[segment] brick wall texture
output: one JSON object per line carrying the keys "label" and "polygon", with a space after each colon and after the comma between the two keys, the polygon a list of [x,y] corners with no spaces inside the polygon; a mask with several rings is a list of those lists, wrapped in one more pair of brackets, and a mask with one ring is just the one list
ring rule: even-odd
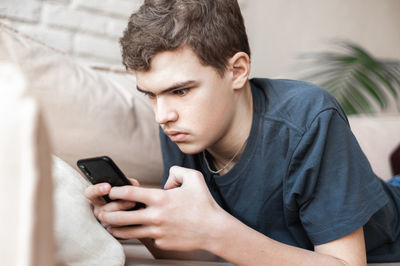
{"label": "brick wall texture", "polygon": [[[138,9],[144,0],[0,0],[0,21],[13,27],[23,33],[28,35],[70,55],[87,64],[94,65],[122,66],[120,52],[119,40],[126,25],[129,17],[132,12]],[[243,7],[245,0],[239,0],[239,2]]]}
{"label": "brick wall texture", "polygon": [[118,41],[127,23],[130,14],[142,4],[143,0],[26,0],[0,0],[0,21],[13,27],[23,33],[75,57],[80,61],[93,65],[112,65],[121,66],[121,62],[120,49]]}

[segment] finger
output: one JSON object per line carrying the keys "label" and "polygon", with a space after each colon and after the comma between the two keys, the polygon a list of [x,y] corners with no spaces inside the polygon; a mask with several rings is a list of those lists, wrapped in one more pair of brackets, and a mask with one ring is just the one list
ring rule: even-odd
{"label": "finger", "polygon": [[106,223],[100,222],[102,226],[106,229],[109,227],[110,227],[110,225]]}
{"label": "finger", "polygon": [[99,204],[97,205],[101,205],[105,203],[105,200],[101,197],[105,195],[106,195],[110,192],[111,188],[111,185],[107,183],[99,183],[101,184],[91,185],[86,188],[84,194],[87,199],[91,201],[94,205]]}
{"label": "finger", "polygon": [[132,178],[128,178],[132,185],[135,186],[140,186],[140,182],[136,179]]}
{"label": "finger", "polygon": [[164,184],[164,189],[167,189],[166,190],[175,188],[179,187],[185,183],[192,182],[198,180],[204,179],[201,173],[195,170],[187,168],[176,166],[172,166],[169,172],[169,176],[165,185]]}
{"label": "finger", "polygon": [[114,199],[112,200],[118,199],[143,203],[147,205],[152,205],[156,202],[161,198],[164,191],[160,189],[155,189],[145,188],[133,186],[123,186],[119,187],[113,187],[110,192],[109,195],[110,199]]}
{"label": "finger", "polygon": [[156,238],[156,233],[155,235],[154,231],[151,226],[137,226],[117,227],[111,227],[111,226],[106,228],[108,232],[114,236],[115,237],[121,239],[129,239],[150,238]]}
{"label": "finger", "polygon": [[111,212],[119,211],[123,211],[128,210],[136,206],[136,202],[121,200],[117,200],[119,201],[114,201],[107,204],[102,207],[102,211]]}
{"label": "finger", "polygon": [[98,217],[100,212],[102,211],[102,206],[105,206],[103,205],[94,205],[93,213],[96,218],[96,219],[100,219]]}
{"label": "finger", "polygon": [[102,222],[109,224],[116,227],[123,226],[140,225],[151,224],[152,220],[150,215],[149,214],[147,209],[139,209],[141,210],[131,211],[125,211],[107,212],[103,212],[99,213],[99,219]]}
{"label": "finger", "polygon": [[183,176],[188,173],[183,169],[186,169],[178,166],[172,166],[169,171],[169,176],[164,186],[164,189],[169,189],[176,188],[182,185],[183,183]]}
{"label": "finger", "polygon": [[100,213],[106,211],[104,212],[123,211],[128,210],[136,206],[137,204],[136,202],[124,201],[115,201],[102,205],[95,205],[94,208],[93,212],[96,218],[100,221],[99,216]]}

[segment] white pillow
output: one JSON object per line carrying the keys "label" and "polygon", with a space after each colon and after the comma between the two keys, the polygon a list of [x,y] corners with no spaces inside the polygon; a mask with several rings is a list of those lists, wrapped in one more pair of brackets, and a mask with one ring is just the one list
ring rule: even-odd
{"label": "white pillow", "polygon": [[19,66],[27,80],[28,88],[28,95],[36,99],[40,105],[46,120],[53,146],[54,153],[74,167],[76,167],[76,161],[83,158],[108,155],[120,166],[122,171],[129,177],[134,177],[144,184],[161,185],[162,163],[157,124],[147,99],[136,90],[136,80],[132,74],[114,74],[101,71],[96,71],[75,62],[67,56],[56,52],[12,30],[0,23],[0,57],[10,57]]}
{"label": "white pillow", "polygon": [[121,244],[105,230],[95,218],[90,204],[84,196],[84,190],[88,186],[88,182],[72,167],[58,157],[53,156],[53,180],[54,184],[55,222],[54,233],[57,246],[57,264],[62,265],[80,266],[95,265],[113,266],[116,265],[124,265],[125,261],[125,255]]}

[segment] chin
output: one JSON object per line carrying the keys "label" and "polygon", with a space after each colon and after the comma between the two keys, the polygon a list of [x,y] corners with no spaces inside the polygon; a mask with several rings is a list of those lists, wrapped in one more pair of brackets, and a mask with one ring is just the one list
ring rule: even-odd
{"label": "chin", "polygon": [[205,147],[191,143],[179,142],[176,143],[181,151],[186,154],[196,154],[202,152],[205,148]]}

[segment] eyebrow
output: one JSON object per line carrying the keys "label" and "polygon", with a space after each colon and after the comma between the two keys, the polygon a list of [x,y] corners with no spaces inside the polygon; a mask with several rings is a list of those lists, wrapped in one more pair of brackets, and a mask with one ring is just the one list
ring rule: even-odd
{"label": "eyebrow", "polygon": [[[185,81],[176,83],[174,84],[170,87],[159,92],[158,94],[164,94],[172,91],[178,89],[189,86],[194,86],[192,85],[197,84],[197,82],[193,80],[188,80],[190,81]],[[140,88],[141,87],[137,86],[136,87],[139,92],[146,93],[153,93],[151,92],[150,92]]]}

